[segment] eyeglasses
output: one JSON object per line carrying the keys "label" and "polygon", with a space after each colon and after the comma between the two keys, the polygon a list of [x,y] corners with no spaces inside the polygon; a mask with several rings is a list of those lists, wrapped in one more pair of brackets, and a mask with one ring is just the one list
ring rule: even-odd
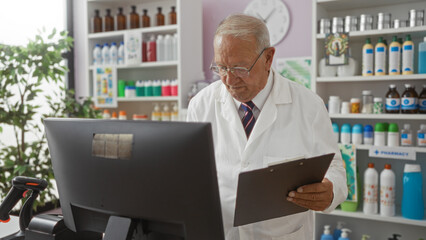
{"label": "eyeglasses", "polygon": [[229,68],[224,66],[219,66],[211,64],[210,69],[216,74],[222,77],[226,76],[228,73],[229,71],[237,77],[243,78],[248,77],[250,72],[260,57],[263,53],[268,47],[267,47],[263,49],[249,69],[248,69],[244,67],[233,67]]}

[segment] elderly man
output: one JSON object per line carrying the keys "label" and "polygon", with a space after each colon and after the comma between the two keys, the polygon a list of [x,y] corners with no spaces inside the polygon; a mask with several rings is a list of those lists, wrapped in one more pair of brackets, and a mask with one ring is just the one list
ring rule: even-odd
{"label": "elderly man", "polygon": [[313,92],[282,77],[271,68],[275,51],[270,45],[268,29],[261,20],[247,15],[231,15],[221,22],[216,31],[214,39],[214,60],[210,69],[222,78],[204,89],[191,100],[188,110],[188,121],[210,122],[212,126],[225,235],[228,240],[292,239],[303,240],[313,239],[313,211],[308,211],[288,216],[237,227],[233,226],[238,176],[240,172],[262,168],[272,163],[299,156],[310,157],[332,152],[336,154],[322,182],[299,187],[296,191],[289,192],[286,200],[315,211],[331,211],[346,199],[347,192],[345,172],[338,147],[333,137],[331,122],[322,100]]}

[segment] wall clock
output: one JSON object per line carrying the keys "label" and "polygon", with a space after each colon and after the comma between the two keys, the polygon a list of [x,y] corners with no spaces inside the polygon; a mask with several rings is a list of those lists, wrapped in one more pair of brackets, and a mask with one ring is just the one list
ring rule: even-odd
{"label": "wall clock", "polygon": [[283,40],[289,28],[290,24],[290,15],[288,10],[286,6],[282,0],[252,0],[246,7],[244,12],[249,15],[254,16],[264,21],[269,30],[271,45],[273,46]]}

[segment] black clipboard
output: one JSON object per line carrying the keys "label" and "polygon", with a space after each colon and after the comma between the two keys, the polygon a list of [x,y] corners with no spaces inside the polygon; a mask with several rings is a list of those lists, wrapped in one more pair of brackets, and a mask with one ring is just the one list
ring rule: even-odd
{"label": "black clipboard", "polygon": [[234,226],[239,226],[261,221],[285,216],[309,210],[286,200],[287,196],[290,191],[295,190],[299,187],[308,184],[316,183],[322,181],[335,154],[331,153],[329,154],[281,163],[264,168],[240,173],[239,175],[234,222]]}

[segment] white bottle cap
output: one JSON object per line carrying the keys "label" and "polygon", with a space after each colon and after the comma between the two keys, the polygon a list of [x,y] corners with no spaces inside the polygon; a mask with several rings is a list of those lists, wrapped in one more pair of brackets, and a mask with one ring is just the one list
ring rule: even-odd
{"label": "white bottle cap", "polygon": [[404,129],[409,130],[410,130],[410,124],[407,123],[403,125],[404,127]]}
{"label": "white bottle cap", "polygon": [[325,225],[324,228],[324,234],[329,235],[330,233],[330,225]]}
{"label": "white bottle cap", "polygon": [[348,232],[352,232],[350,231],[352,230],[345,228],[342,229],[341,238],[348,238]]}
{"label": "white bottle cap", "polygon": [[421,172],[421,166],[418,164],[405,164],[404,169],[404,173],[417,172]]}
{"label": "white bottle cap", "polygon": [[329,99],[332,100],[338,100],[341,98],[338,96],[330,96]]}
{"label": "white bottle cap", "polygon": [[384,100],[380,97],[374,97],[374,102],[381,102]]}
{"label": "white bottle cap", "polygon": [[420,127],[420,129],[425,130],[426,130],[426,124],[421,124]]}
{"label": "white bottle cap", "polygon": [[350,101],[352,103],[360,103],[360,99],[358,98],[351,98]]}
{"label": "white bottle cap", "polygon": [[371,95],[372,93],[372,91],[370,90],[363,90],[362,93],[362,95]]}

